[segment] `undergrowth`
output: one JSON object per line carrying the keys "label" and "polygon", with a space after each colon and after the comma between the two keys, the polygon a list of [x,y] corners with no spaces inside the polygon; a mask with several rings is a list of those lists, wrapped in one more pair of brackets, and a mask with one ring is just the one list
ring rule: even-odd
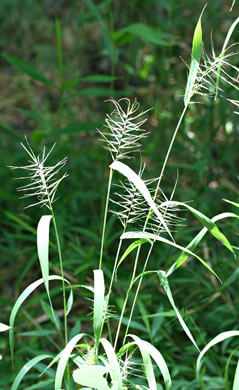
{"label": "undergrowth", "polygon": [[[238,357],[238,347],[229,348],[228,343],[231,337],[239,336],[239,330],[233,329],[218,334],[217,329],[213,329],[215,336],[210,342],[204,342],[203,329],[201,338],[195,336],[188,321],[187,314],[180,310],[180,302],[176,301],[171,285],[172,275],[176,275],[191,261],[197,262],[210,277],[215,286],[224,282],[207,257],[197,254],[197,247],[207,233],[220,243],[219,250],[224,246],[228,251],[228,256],[236,257],[236,249],[219,228],[216,222],[229,218],[238,219],[237,213],[225,212],[210,218],[187,202],[176,201],[177,180],[171,194],[165,195],[162,184],[166,174],[166,169],[176,138],[188,109],[203,96],[209,96],[214,102],[223,97],[223,87],[225,83],[238,90],[238,69],[231,61],[235,55],[233,51],[236,45],[229,46],[229,41],[239,19],[234,22],[229,29],[219,55],[212,49],[212,54],[208,55],[202,43],[201,14],[194,32],[191,61],[188,67],[188,78],[185,91],[183,108],[157,178],[143,179],[147,167],[142,156],[141,143],[149,134],[143,129],[149,109],[142,112],[136,99],[131,102],[128,98],[110,99],[109,103],[113,105],[113,111],[106,115],[105,125],[98,132],[103,144],[110,154],[112,160],[109,166],[108,188],[106,196],[98,266],[93,273],[94,284],[74,284],[64,269],[64,248],[61,244],[60,231],[54,205],[59,192],[58,187],[68,175],[64,170],[67,158],[48,166],[48,161],[55,145],[49,151],[45,149],[37,156],[27,138],[22,145],[30,161],[24,166],[10,166],[15,170],[21,169],[24,173],[22,179],[25,183],[17,189],[23,193],[23,199],[34,198],[26,207],[41,206],[48,213],[41,216],[37,229],[37,252],[42,277],[32,282],[19,296],[11,311],[9,325],[1,324],[0,330],[9,332],[10,353],[13,366],[15,362],[15,335],[17,331],[17,313],[24,308],[26,299],[44,285],[48,302],[41,300],[41,306],[53,328],[45,329],[33,319],[34,331],[28,331],[28,336],[47,338],[48,348],[44,351],[36,351],[34,357],[27,361],[15,376],[10,390],[21,388],[28,389],[75,389],[79,388],[103,390],[144,389],[220,389],[224,388],[237,390],[239,386],[239,362],[234,368],[232,377],[230,364]],[[195,368],[195,378],[191,383],[184,381],[184,377],[174,382],[171,377],[172,362],[165,358],[159,345],[155,346],[152,337],[146,340],[133,333],[136,304],[140,309],[148,334],[152,336],[149,322],[150,316],[160,316],[160,311],[148,314],[140,298],[142,282],[148,278],[155,278],[158,284],[158,291],[166,297],[171,308],[168,316],[178,321],[185,335],[192,343],[197,359],[192,364]],[[92,318],[88,317],[86,328],[93,331],[79,332],[77,323],[71,328],[68,323],[74,303],[74,291],[85,291],[92,306]],[[109,282],[105,283],[104,260],[108,236],[106,232],[110,213],[119,218],[122,228],[117,247],[113,248],[116,258],[111,266]],[[210,382],[207,372],[210,371],[210,354],[204,359],[206,353],[219,343],[223,343],[223,353],[230,353],[225,362],[225,374],[223,378],[218,377]],[[175,230],[184,230],[186,222],[182,216],[187,210],[201,225],[201,229],[186,246],[174,239]],[[116,291],[119,269],[134,255],[133,264],[127,264],[130,270],[129,285],[124,289],[119,311],[113,304],[112,299]],[[172,247],[175,252],[168,258],[163,260],[159,270],[150,262],[155,245]],[[57,249],[60,274],[52,274],[49,259],[49,252],[53,245]],[[53,283],[62,294],[62,307],[61,316],[54,308],[54,291],[50,288]],[[41,373],[29,385],[24,385],[34,368]],[[131,159],[138,156],[140,161],[137,172],[131,168]],[[67,86],[62,82],[61,61],[59,66],[61,98]],[[24,63],[6,56],[6,60],[23,69]],[[55,234],[55,244],[50,238],[51,224]],[[60,27],[57,23],[58,44],[60,45]],[[39,73],[34,77],[49,84]],[[228,99],[230,104],[239,105],[235,99]],[[235,207],[239,207],[238,203],[226,200]],[[236,267],[233,277],[239,272]],[[33,72],[31,66],[27,72]]]}

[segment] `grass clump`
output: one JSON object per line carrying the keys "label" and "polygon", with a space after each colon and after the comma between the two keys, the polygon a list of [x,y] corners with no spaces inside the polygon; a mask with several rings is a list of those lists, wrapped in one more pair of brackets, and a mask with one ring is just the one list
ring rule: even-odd
{"label": "grass clump", "polygon": [[[188,108],[197,94],[205,94],[209,85],[215,101],[222,92],[221,82],[227,82],[237,89],[237,80],[231,76],[225,76],[224,66],[229,65],[228,42],[239,19],[234,22],[229,30],[220,54],[211,61],[207,60],[201,65],[203,49],[201,19],[200,15],[193,38],[192,54],[185,94],[183,108],[164,159],[160,173],[156,179],[143,179],[146,168],[142,162],[136,172],[131,166],[131,159],[141,152],[141,142],[148,134],[142,128],[146,120],[147,111],[140,112],[140,107],[136,99],[131,103],[129,99],[110,100],[114,107],[112,114],[107,114],[104,129],[99,131],[102,140],[112,159],[109,168],[108,188],[106,196],[98,268],[93,271],[94,285],[73,285],[70,278],[64,270],[64,260],[57,220],[54,210],[54,204],[58,187],[68,174],[60,172],[67,162],[66,158],[51,166],[47,166],[46,162],[54,146],[47,153],[44,147],[42,154],[36,156],[28,140],[22,145],[30,158],[30,163],[20,168],[29,172],[29,176],[22,179],[31,181],[19,188],[25,199],[34,197],[38,200],[26,207],[41,205],[50,213],[41,217],[37,229],[37,247],[41,273],[41,278],[33,282],[21,293],[11,311],[9,325],[0,324],[0,331],[9,331],[12,363],[15,359],[14,334],[17,313],[27,298],[41,285],[45,286],[48,302],[43,304],[45,312],[54,327],[53,333],[48,329],[45,334],[51,343],[50,349],[28,360],[15,377],[11,390],[18,389],[30,370],[35,367],[40,371],[40,378],[29,388],[64,389],[68,390],[80,388],[102,390],[145,389],[156,390],[160,386],[168,390],[178,388],[179,381],[172,381],[170,363],[153,343],[131,332],[137,303],[141,310],[146,326],[150,330],[147,313],[140,299],[140,290],[143,282],[147,277],[156,276],[160,290],[168,300],[172,310],[172,316],[177,320],[194,347],[197,357],[195,380],[187,385],[203,388],[207,378],[202,373],[202,358],[211,347],[231,337],[239,336],[239,331],[233,329],[215,336],[207,345],[193,334],[186,315],[178,309],[174,292],[171,287],[171,276],[192,259],[198,260],[215,283],[222,281],[208,260],[194,252],[207,232],[228,250],[229,256],[235,256],[235,249],[216,224],[217,221],[227,218],[238,218],[237,214],[227,212],[210,218],[186,202],[174,201],[176,185],[169,197],[164,193],[162,184],[170,155],[177,135]],[[93,304],[93,316],[88,321],[87,328],[93,332],[77,331],[73,334],[68,322],[74,303],[73,289],[86,289]],[[108,216],[111,207],[123,226],[111,270],[109,283],[105,284],[104,262]],[[201,231],[186,245],[182,245],[174,239],[174,228],[181,229],[182,220],[178,215],[180,209],[190,212],[201,226]],[[130,254],[135,256],[130,272],[130,279],[124,293],[120,312],[116,314],[112,304],[119,269]],[[151,267],[150,260],[154,248],[159,242],[175,250],[174,254],[156,269]],[[59,261],[60,275],[52,274],[49,258],[51,220],[54,228]],[[62,286],[64,326],[55,308],[50,286],[52,281],[61,282]],[[231,382],[226,374],[224,381],[218,379],[219,389],[221,383],[232,384],[233,390],[237,390],[239,379],[238,365]],[[112,185],[115,175],[120,176],[120,182],[116,182],[117,193],[113,193]],[[44,335],[44,329],[37,327],[35,336]],[[227,373],[231,357],[237,352],[236,348],[231,354],[226,365]],[[134,240],[125,249],[125,243],[129,240]],[[51,362],[47,365],[42,362],[46,360]],[[233,71],[237,71],[237,67],[232,66]],[[129,315],[125,315],[129,308]]]}

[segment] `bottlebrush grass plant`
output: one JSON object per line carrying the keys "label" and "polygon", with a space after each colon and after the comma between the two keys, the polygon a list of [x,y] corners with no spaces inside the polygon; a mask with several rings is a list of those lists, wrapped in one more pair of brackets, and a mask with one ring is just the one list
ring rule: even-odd
{"label": "bottlebrush grass plant", "polygon": [[[67,162],[65,158],[53,166],[48,166],[47,161],[53,148],[47,153],[44,147],[42,154],[36,156],[28,141],[22,145],[30,158],[29,164],[20,168],[30,174],[22,179],[31,181],[19,188],[25,198],[37,198],[30,206],[46,207],[50,213],[41,217],[37,230],[37,246],[42,278],[35,281],[22,292],[11,311],[9,325],[0,324],[0,331],[9,331],[11,356],[14,363],[14,333],[16,329],[15,320],[19,310],[27,298],[41,285],[45,286],[49,302],[48,314],[55,326],[59,339],[56,344],[59,348],[55,355],[47,351],[36,356],[27,362],[15,377],[11,390],[17,390],[30,370],[39,363],[48,360],[48,366],[40,366],[41,373],[38,382],[29,388],[42,388],[60,390],[71,390],[79,388],[103,390],[144,389],[157,390],[162,384],[166,390],[174,389],[167,363],[157,347],[130,332],[130,327],[143,278],[155,273],[181,326],[199,354],[196,364],[196,386],[204,387],[201,374],[202,358],[210,348],[228,338],[239,335],[239,331],[233,330],[218,335],[203,348],[201,352],[197,342],[176,305],[169,283],[170,276],[182,266],[186,260],[196,259],[211,273],[220,280],[217,274],[206,261],[194,252],[199,243],[208,232],[225,246],[231,254],[235,255],[234,250],[229,241],[216,225],[217,221],[227,218],[239,218],[236,214],[229,212],[217,215],[211,219],[188,204],[174,200],[174,190],[168,200],[161,187],[161,183],[174,142],[184,116],[195,95],[205,93],[213,88],[215,97],[222,93],[220,82],[228,82],[237,88],[237,80],[225,73],[226,66],[238,71],[236,67],[229,64],[230,57],[228,43],[234,29],[239,22],[239,18],[233,23],[227,35],[220,55],[216,57],[214,52],[212,60],[205,56],[204,65],[200,64],[202,55],[202,33],[200,17],[193,37],[192,56],[184,100],[184,108],[175,130],[158,178],[150,180],[143,180],[144,167],[139,169],[138,175],[129,165],[130,159],[140,150],[141,140],[148,135],[142,128],[146,120],[146,111],[141,113],[136,99],[132,104],[126,97],[117,101],[110,99],[115,109],[106,118],[105,128],[100,131],[101,139],[113,158],[109,168],[109,179],[105,207],[99,263],[98,269],[94,270],[94,286],[72,286],[64,273],[64,262],[54,209],[54,203],[58,187],[67,174],[59,174]],[[93,334],[80,333],[71,338],[69,337],[68,320],[73,304],[73,288],[86,288],[93,295]],[[136,251],[130,283],[127,289],[115,334],[111,325],[110,301],[118,269],[132,251]],[[119,218],[123,227],[115,257],[110,283],[106,291],[104,276],[104,256],[105,232],[111,199],[112,207],[117,206],[113,211]],[[202,229],[186,247],[174,241],[173,227],[182,223],[176,212],[181,208],[190,212],[202,225]],[[154,270],[149,269],[150,257],[154,247],[158,243],[169,245],[178,251],[170,268]],[[49,233],[51,220],[55,231],[61,275],[50,275],[49,258]],[[50,285],[50,281],[60,281],[62,285],[64,320],[64,328],[61,324],[52,304]],[[114,171],[121,175],[121,189],[117,187],[117,194],[112,193],[112,183]],[[131,293],[134,297],[126,327],[123,327],[127,305]],[[232,390],[237,390],[239,386],[239,364],[237,364]],[[139,263],[142,245],[149,247],[143,264]],[[134,240],[123,253],[122,240]],[[56,367],[54,377],[49,376],[49,369]],[[54,342],[50,350],[56,346]]]}

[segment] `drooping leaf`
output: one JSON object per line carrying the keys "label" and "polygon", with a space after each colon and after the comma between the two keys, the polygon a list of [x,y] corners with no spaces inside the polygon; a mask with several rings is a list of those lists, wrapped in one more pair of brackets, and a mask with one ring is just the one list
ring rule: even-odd
{"label": "drooping leaf", "polygon": [[121,239],[136,239],[147,238],[152,241],[160,241],[165,243],[191,255],[192,256],[196,257],[205,267],[217,277],[219,281],[221,281],[217,274],[213,271],[211,267],[200,257],[188,249],[179,245],[174,242],[168,240],[161,236],[152,233],[142,232],[126,232],[121,235]]}
{"label": "drooping leaf", "polygon": [[[210,348],[219,343],[231,337],[239,336],[239,331],[235,330],[231,331],[228,331],[221,333],[211,340],[203,349],[200,353],[197,359],[196,366],[196,373],[197,379],[199,382],[200,368],[201,370],[202,360],[205,354]],[[237,390],[238,389],[233,387],[233,390]]]}
{"label": "drooping leaf", "polygon": [[100,342],[104,349],[107,356],[108,361],[108,365],[110,372],[110,373],[112,380],[113,385],[117,385],[117,390],[122,390],[122,378],[120,366],[114,349],[113,347],[107,339],[101,337]]}
{"label": "drooping leaf", "polygon": [[168,42],[169,38],[175,38],[175,36],[158,31],[157,29],[141,23],[135,23],[137,24],[132,24],[112,34],[115,40],[124,34],[131,34],[136,37],[144,41],[144,42],[148,42],[161,46],[168,46],[171,44]]}
{"label": "drooping leaf", "polygon": [[180,323],[183,329],[196,348],[200,351],[190,331],[182,317],[180,313],[175,304],[172,294],[169,284],[166,272],[164,271],[158,271],[158,276],[160,280],[161,284],[164,289],[166,293],[170,303],[171,303],[172,307],[175,312]]}
{"label": "drooping leaf", "polygon": [[[9,332],[10,349],[11,353],[12,360],[13,360],[14,354],[14,339],[13,335],[14,329],[15,318],[18,312],[18,311],[23,303],[34,290],[38,287],[44,282],[43,278],[41,278],[29,285],[21,294],[18,298],[13,307],[10,316],[9,324],[11,328]],[[57,275],[50,275],[48,279],[49,281],[54,280],[62,280],[62,277]],[[68,280],[64,279],[66,283],[70,284]]]}
{"label": "drooping leaf", "polygon": [[154,212],[157,216],[160,222],[171,238],[173,239],[169,229],[161,213],[158,209],[155,203],[151,197],[150,193],[147,187],[142,179],[129,167],[125,164],[119,161],[114,161],[109,167],[117,171],[126,177],[137,189],[142,195],[147,202],[150,207]]}
{"label": "drooping leaf", "polygon": [[56,372],[55,381],[55,390],[60,390],[62,387],[62,383],[66,366],[72,352],[76,345],[86,334],[82,333],[81,333],[72,338],[68,343],[62,352],[59,360]]}
{"label": "drooping leaf", "polygon": [[166,390],[172,390],[172,383],[171,378],[166,362],[161,354],[153,345],[148,342],[141,339],[137,336],[130,334],[129,337],[133,338],[135,344],[139,347],[143,360],[144,364],[145,372],[148,382],[150,390],[156,390],[157,388],[154,371],[150,357],[151,356],[157,365],[163,377]]}
{"label": "drooping leaf", "polygon": [[[189,252],[184,251],[177,259],[170,268],[167,273],[167,276],[169,276],[187,260],[189,256]],[[192,251],[196,248],[202,239],[208,231],[208,230],[205,226],[194,238],[187,246],[186,249]],[[239,219],[239,216],[233,213],[223,213],[213,217],[211,221],[215,223],[216,222],[222,219],[228,218],[230,217]]]}
{"label": "drooping leaf", "polygon": [[119,261],[118,260],[117,268],[118,268],[128,255],[135,249],[143,244],[148,242],[148,243],[152,242],[147,238],[143,238],[143,239],[136,240],[136,241],[129,245],[129,246],[121,257]]}
{"label": "drooping leaf", "polygon": [[43,354],[36,357],[35,357],[27,362],[21,369],[15,378],[15,379],[11,387],[11,390],[17,390],[21,382],[24,377],[29,371],[34,366],[41,361],[48,358],[52,358],[52,355],[47,354]]}
{"label": "drooping leaf", "polygon": [[50,80],[47,78],[30,63],[27,62],[19,58],[5,54],[3,54],[4,59],[19,71],[29,76],[33,79],[39,81],[48,86],[52,87],[57,88],[55,84]]}
{"label": "drooping leaf", "polygon": [[235,253],[230,243],[223,233],[221,232],[215,223],[209,218],[199,211],[190,206],[189,204],[181,202],[171,201],[167,201],[162,203],[163,204],[161,205],[166,207],[171,205],[172,206],[181,206],[186,208],[199,220],[201,224],[207,228],[212,235],[216,238],[227,248],[235,255]]}

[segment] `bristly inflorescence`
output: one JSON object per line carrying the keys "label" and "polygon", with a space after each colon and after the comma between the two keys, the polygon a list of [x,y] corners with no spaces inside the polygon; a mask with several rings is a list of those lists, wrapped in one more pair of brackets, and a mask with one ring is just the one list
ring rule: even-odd
{"label": "bristly inflorescence", "polygon": [[[131,182],[120,181],[120,183],[115,185],[119,190],[114,192],[114,198],[111,198],[111,202],[116,206],[116,209],[110,211],[117,217],[118,217],[124,228],[124,230],[128,224],[134,225],[137,230],[144,229],[145,221],[147,221],[146,231],[156,234],[165,232],[164,228],[153,211],[150,208],[144,197],[142,195]],[[174,206],[173,207],[169,206],[165,207],[164,202],[168,200],[164,193],[160,190],[155,198],[155,188],[159,178],[144,180],[145,184],[149,190],[150,194],[163,217],[167,226],[171,229],[180,223],[182,219],[176,215],[178,208]],[[142,179],[142,176],[145,166],[140,170],[139,175]]]}
{"label": "bristly inflorescence", "polygon": [[139,151],[141,147],[140,142],[141,139],[146,137],[147,133],[140,127],[146,122],[147,118],[142,119],[142,117],[148,110],[138,113],[137,112],[140,106],[136,100],[131,104],[130,100],[126,98],[123,98],[118,101],[112,99],[108,100],[113,103],[115,107],[111,114],[107,114],[103,131],[99,131],[102,140],[105,144],[106,149],[110,151],[113,160],[121,160],[125,158],[132,158],[131,153]]}
{"label": "bristly inflorescence", "polygon": [[36,197],[38,201],[26,207],[27,208],[32,207],[39,204],[39,205],[44,206],[44,205],[50,209],[52,204],[56,200],[55,197],[57,189],[60,183],[64,178],[69,175],[65,172],[60,178],[56,178],[59,172],[65,165],[67,161],[67,157],[52,166],[46,166],[46,161],[54,148],[55,143],[46,155],[46,149],[44,146],[42,153],[36,156],[33,151],[26,137],[26,141],[27,147],[22,142],[21,144],[24,149],[28,154],[30,156],[29,165],[24,166],[20,167],[14,166],[10,166],[11,169],[22,169],[29,172],[28,176],[21,177],[17,179],[26,179],[30,180],[30,183],[20,187],[16,190],[26,193],[20,198]]}
{"label": "bristly inflorescence", "polygon": [[[230,85],[235,88],[238,88],[238,80],[239,68],[232,64],[229,60],[237,54],[231,51],[232,45],[226,49],[224,53],[222,53],[218,56],[216,55],[212,43],[212,54],[209,56],[206,52],[205,48],[203,48],[202,58],[202,62],[198,70],[197,76],[192,93],[207,96],[222,95],[223,89],[219,87],[219,81],[223,81],[225,83]],[[236,77],[234,77],[228,73],[227,69],[231,69],[235,74],[236,72]]]}

